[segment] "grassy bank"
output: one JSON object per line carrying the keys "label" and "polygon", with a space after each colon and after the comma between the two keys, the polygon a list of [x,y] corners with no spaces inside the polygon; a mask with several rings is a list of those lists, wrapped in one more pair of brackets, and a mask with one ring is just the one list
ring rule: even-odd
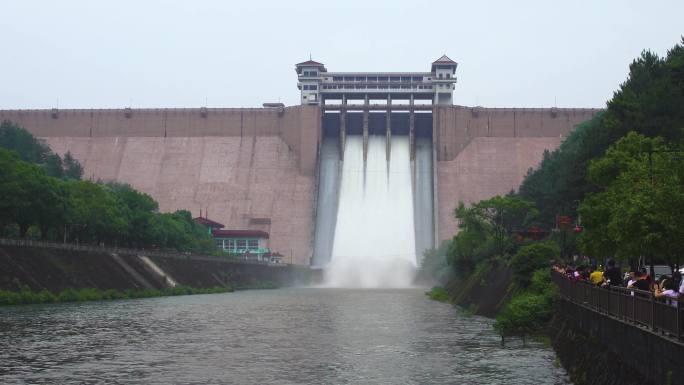
{"label": "grassy bank", "polygon": [[249,284],[235,286],[235,290],[243,290],[266,289],[276,289],[281,288],[279,284],[273,281],[265,281],[261,282]]}
{"label": "grassy bank", "polygon": [[44,289],[40,291],[34,291],[28,288],[24,288],[19,291],[12,291],[0,290],[0,305],[38,304],[43,303],[54,303],[77,302],[106,300],[123,299],[146,298],[166,296],[174,296],[200,294],[225,293],[233,291],[232,287],[222,287],[218,286],[209,288],[197,288],[186,286],[178,286],[171,288],[160,289],[126,290],[122,291],[114,289],[108,289],[104,290],[93,288],[84,288],[78,289],[68,288],[56,294]]}
{"label": "grassy bank", "polygon": [[430,299],[442,302],[449,302],[450,299],[447,290],[444,288],[439,286],[435,286],[429,291],[425,293]]}

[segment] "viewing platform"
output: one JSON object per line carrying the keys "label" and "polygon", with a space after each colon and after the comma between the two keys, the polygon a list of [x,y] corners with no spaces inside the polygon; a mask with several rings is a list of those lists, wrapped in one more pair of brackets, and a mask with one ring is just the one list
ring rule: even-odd
{"label": "viewing platform", "polygon": [[559,289],[560,295],[563,300],[582,307],[605,317],[609,317],[635,328],[649,331],[655,336],[673,341],[684,347],[684,313],[683,298],[675,299],[656,298],[652,292],[617,286],[599,287],[589,282],[575,280],[555,271],[551,271],[552,279]]}

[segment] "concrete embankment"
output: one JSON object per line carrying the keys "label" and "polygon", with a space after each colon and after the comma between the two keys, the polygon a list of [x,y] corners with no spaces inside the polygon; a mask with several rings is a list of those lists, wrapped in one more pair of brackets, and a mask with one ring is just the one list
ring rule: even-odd
{"label": "concrete embankment", "polygon": [[[554,316],[548,326],[547,334],[562,366],[567,370],[573,383],[577,385],[629,385],[684,384],[684,345],[648,330],[585,308],[561,299],[556,307]],[[517,290],[510,269],[502,263],[478,266],[470,277],[460,278],[453,277],[446,285],[452,302],[467,309],[476,314],[494,318]]]}
{"label": "concrete embankment", "polygon": [[10,290],[15,291],[27,286],[33,290],[46,289],[54,293],[69,288],[125,289],[159,289],[181,285],[203,288],[218,286],[244,287],[257,286],[267,283],[285,286],[315,282],[318,272],[305,267],[284,265],[278,266],[193,256],[180,257],[176,255],[166,257],[160,254],[149,256],[138,253],[43,247],[8,245],[0,245],[0,290]]}
{"label": "concrete embankment", "polygon": [[549,332],[553,346],[564,368],[568,371],[573,383],[580,385],[654,385],[665,384],[669,385],[684,384],[684,344],[664,337],[647,329],[593,311],[561,299],[556,313],[549,326]]}

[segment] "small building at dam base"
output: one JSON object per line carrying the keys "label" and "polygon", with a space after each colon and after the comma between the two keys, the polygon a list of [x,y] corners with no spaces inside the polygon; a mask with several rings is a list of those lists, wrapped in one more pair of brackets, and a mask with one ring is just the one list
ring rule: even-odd
{"label": "small building at dam base", "polygon": [[[392,223],[403,229],[394,239],[411,239],[391,253],[412,253],[414,258],[457,233],[457,224],[452,214],[459,201],[471,203],[516,189],[529,169],[538,165],[545,151],[553,151],[576,125],[594,117],[600,110],[589,108],[488,108],[453,105],[457,64],[445,55],[430,64],[428,72],[328,72],[324,64],[311,60],[295,65],[301,105],[258,108],[220,108],[0,110],[0,120],[11,120],[45,141],[59,155],[69,151],[83,166],[86,179],[126,183],[156,199],[162,212],[187,209],[197,216],[207,207],[213,219],[228,228],[268,233],[268,248],[296,264],[325,266],[334,253],[336,237],[355,237],[363,247],[373,247],[372,242],[380,233],[393,234],[392,226],[371,218],[393,216]],[[382,193],[387,204],[374,203],[362,195],[356,196],[368,209],[349,220],[372,226],[360,234],[349,228],[339,235],[340,205],[356,205],[341,193],[345,190]]]}

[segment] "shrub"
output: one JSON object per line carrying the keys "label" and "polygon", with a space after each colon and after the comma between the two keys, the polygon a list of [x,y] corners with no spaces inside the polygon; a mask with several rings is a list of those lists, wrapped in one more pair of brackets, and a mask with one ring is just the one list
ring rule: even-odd
{"label": "shrub", "polygon": [[448,302],[449,300],[449,295],[446,289],[442,287],[438,286],[434,286],[430,291],[426,292],[426,294],[430,299],[442,302]]}
{"label": "shrub", "polygon": [[511,260],[510,265],[516,278],[523,286],[527,286],[530,282],[532,274],[535,270],[549,267],[550,260],[560,254],[560,248],[555,242],[549,241],[535,243],[521,247]]}
{"label": "shrub", "polygon": [[531,334],[542,329],[550,318],[552,311],[552,306],[551,299],[548,295],[525,292],[513,298],[498,315],[494,324],[494,328],[502,335],[522,335]]}

